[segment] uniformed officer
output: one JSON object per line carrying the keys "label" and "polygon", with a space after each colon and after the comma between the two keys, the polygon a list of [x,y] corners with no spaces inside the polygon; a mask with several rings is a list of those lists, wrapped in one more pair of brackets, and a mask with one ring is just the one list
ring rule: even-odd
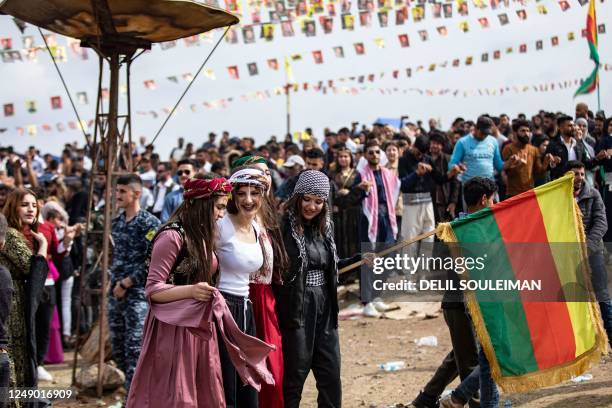
{"label": "uniformed officer", "polygon": [[160,221],[155,216],[140,208],[139,202],[143,186],[140,178],[136,173],[118,177],[116,191],[117,208],[124,210],[112,221],[112,237],[114,241],[113,259],[110,271],[111,293],[109,294],[108,313],[113,357],[118,366],[126,375],[125,387],[128,392],[132,378],[139,356],[145,318],[148,306],[144,293],[147,269],[145,263],[151,241],[160,225]]}

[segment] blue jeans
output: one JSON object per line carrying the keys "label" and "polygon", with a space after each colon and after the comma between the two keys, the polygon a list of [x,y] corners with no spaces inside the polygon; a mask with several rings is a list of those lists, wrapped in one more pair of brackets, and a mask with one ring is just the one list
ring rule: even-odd
{"label": "blue jeans", "polygon": [[591,279],[593,288],[600,307],[604,328],[607,334],[609,342],[612,344],[612,303],[608,287],[608,275],[604,259],[603,252],[599,251],[590,254],[589,258],[589,262],[591,270]]}
{"label": "blue jeans", "polygon": [[474,369],[470,375],[461,382],[453,392],[452,396],[463,403],[467,403],[477,392],[480,388],[480,408],[497,408],[499,403],[499,394],[495,383],[492,378],[489,363],[481,346],[479,349],[479,366]]}

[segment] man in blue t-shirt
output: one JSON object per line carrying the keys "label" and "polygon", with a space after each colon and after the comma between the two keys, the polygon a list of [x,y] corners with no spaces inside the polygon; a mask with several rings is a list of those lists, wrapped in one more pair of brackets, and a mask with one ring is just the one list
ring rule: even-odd
{"label": "man in blue t-shirt", "polygon": [[[463,184],[474,177],[484,177],[494,180],[495,171],[501,172],[504,168],[504,162],[501,156],[499,146],[497,141],[491,134],[494,123],[489,117],[482,116],[478,118],[473,134],[469,134],[461,138],[455,146],[448,167],[449,172],[455,166],[459,166],[462,171],[460,179]],[[507,168],[513,165],[519,158],[512,156],[506,163]]]}

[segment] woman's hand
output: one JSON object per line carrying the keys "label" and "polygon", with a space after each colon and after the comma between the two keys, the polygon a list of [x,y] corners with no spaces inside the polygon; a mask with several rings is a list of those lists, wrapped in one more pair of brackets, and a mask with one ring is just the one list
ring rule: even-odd
{"label": "woman's hand", "polygon": [[66,247],[70,246],[72,243],[75,237],[76,233],[76,228],[77,227],[74,226],[70,227],[65,227],[65,234],[63,240],[65,248]]}
{"label": "woman's hand", "polygon": [[375,257],[376,259],[376,254],[371,252],[367,252],[362,254],[362,258],[364,263],[369,266],[373,266],[374,262]]}
{"label": "woman's hand", "polygon": [[38,232],[32,231],[32,234],[36,241],[38,242],[39,246],[37,254],[42,256],[45,257],[47,256],[47,250],[48,244],[46,239],[43,234]]}
{"label": "woman's hand", "polygon": [[200,282],[193,285],[191,290],[192,298],[201,301],[207,302],[211,300],[214,292],[214,288],[207,283],[203,282]]}

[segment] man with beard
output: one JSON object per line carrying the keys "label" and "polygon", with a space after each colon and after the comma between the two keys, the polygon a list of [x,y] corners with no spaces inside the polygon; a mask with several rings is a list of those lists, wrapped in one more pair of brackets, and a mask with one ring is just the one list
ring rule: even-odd
{"label": "man with beard", "polygon": [[554,113],[550,112],[544,113],[542,125],[543,127],[544,135],[548,136],[550,140],[551,139],[557,136],[557,119]]}
{"label": "man with beard", "polygon": [[[361,190],[362,214],[359,229],[360,241],[364,244],[369,244],[374,251],[376,244],[388,244],[395,241],[398,230],[395,209],[395,205],[399,196],[400,183],[398,178],[393,171],[381,166],[381,150],[377,139],[370,139],[367,143],[365,149],[366,164],[355,178],[353,189],[357,188]],[[361,292],[361,301],[364,306],[363,314],[368,317],[380,317],[380,312],[385,311],[387,306],[381,302],[373,302],[374,292],[372,284],[373,274],[366,268],[361,268],[360,288]]]}
{"label": "man with beard", "polygon": [[197,163],[193,160],[188,159],[184,159],[178,162],[178,166],[176,174],[178,177],[180,188],[166,195],[160,218],[161,222],[164,223],[168,220],[174,211],[183,201],[183,186],[190,178],[194,177],[198,169]]}
{"label": "man with beard", "polygon": [[550,163],[551,170],[550,172],[552,180],[561,177],[564,173],[566,165],[570,161],[576,160],[585,164],[587,168],[592,167],[590,163],[585,163],[584,147],[582,143],[577,143],[575,136],[575,126],[572,117],[564,115],[557,118],[557,123],[559,130],[559,136],[551,139],[545,154],[551,154],[554,159]]}
{"label": "man with beard", "polygon": [[542,158],[537,147],[530,144],[531,136],[531,130],[528,122],[524,120],[516,120],[512,126],[515,137],[513,142],[504,148],[502,154],[502,159],[509,164],[505,171],[507,176],[506,197],[508,198],[534,188],[534,180],[535,174],[541,174],[546,171],[553,158],[551,154],[547,154]]}
{"label": "man with beard", "polygon": [[595,118],[594,123],[594,127],[592,132],[589,130],[592,136],[596,138],[598,141],[602,138],[606,136],[605,132],[603,131],[606,120],[605,116],[598,114]]}
{"label": "man with beard", "polygon": [[499,118],[499,123],[498,128],[500,133],[506,137],[506,138],[509,137],[511,127],[510,124],[510,119],[508,115],[506,114],[501,114]]}

